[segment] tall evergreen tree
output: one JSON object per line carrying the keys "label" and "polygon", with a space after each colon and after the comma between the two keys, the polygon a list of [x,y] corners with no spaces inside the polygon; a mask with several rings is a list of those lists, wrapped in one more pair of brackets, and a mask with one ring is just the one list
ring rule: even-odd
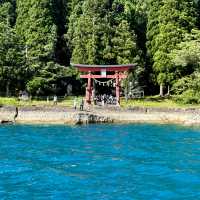
{"label": "tall evergreen tree", "polygon": [[13,12],[13,6],[12,4],[8,2],[9,3],[2,3],[0,6],[0,79],[1,83],[0,87],[1,91],[6,92],[6,96],[10,95],[10,89],[15,90],[16,88],[20,88],[20,79],[24,79],[22,74],[23,68],[21,67],[23,64],[23,50],[20,45],[19,41],[15,33],[15,29],[12,27],[13,19],[12,10]]}
{"label": "tall evergreen tree", "polygon": [[[72,56],[72,61],[75,62],[93,64],[118,64],[132,62],[136,55],[136,43],[135,45],[136,38],[134,34],[130,29],[130,25],[127,21],[124,11],[123,5],[119,3],[112,1],[100,0],[102,1],[86,0],[81,7],[76,6],[81,10],[81,14],[77,21],[73,18],[75,22],[76,26],[73,32],[68,32],[71,37],[73,51]],[[68,30],[73,30],[70,26]],[[74,32],[74,35],[70,34]]]}
{"label": "tall evergreen tree", "polygon": [[147,26],[147,47],[149,56],[152,58],[156,51],[158,47],[157,46],[156,40],[157,36],[159,33],[159,12],[161,5],[162,7],[162,1],[164,0],[150,0],[149,6],[147,14],[148,21]]}
{"label": "tall evergreen tree", "polygon": [[87,0],[82,3],[84,4],[80,3],[75,7],[74,13],[72,13],[71,18],[72,23],[70,25],[68,33],[69,39],[70,42],[71,40],[72,46],[71,44],[72,50],[72,62],[82,63],[86,63],[90,64],[97,63],[99,62],[97,53],[98,45],[97,41],[99,38],[99,36],[102,32],[103,25],[101,16],[104,17],[104,15],[105,5],[104,0],[99,1]]}
{"label": "tall evergreen tree", "polygon": [[[157,15],[157,25],[148,32],[149,39],[151,44],[149,49],[152,55],[154,64],[153,65],[154,70],[157,76],[157,81],[160,85],[160,95],[163,96],[163,85],[169,85],[176,77],[176,69],[173,65],[170,59],[169,54],[183,38],[185,33],[190,31],[194,27],[195,21],[193,0],[182,1],[184,0],[163,0],[162,5],[160,5],[159,10],[154,14]],[[153,8],[155,8],[155,2],[153,2]],[[161,3],[157,1],[157,5]],[[149,23],[151,23],[151,19]]]}
{"label": "tall evergreen tree", "polygon": [[69,47],[70,53],[71,55],[74,48],[75,44],[74,45],[75,32],[78,26],[78,22],[80,17],[82,13],[82,1],[72,0],[71,1],[69,6],[71,10],[68,22],[69,23],[65,26],[68,26],[67,33],[65,36],[66,39]]}
{"label": "tall evergreen tree", "polygon": [[[54,11],[53,6],[53,2],[48,0],[43,0],[39,1],[33,0],[17,0],[17,13],[16,30],[18,35],[22,38],[22,42],[27,49],[27,64],[29,67],[29,71],[31,71],[33,76],[31,80],[27,84],[30,91],[35,91],[31,87],[35,88],[38,84],[38,94],[43,92],[49,90],[48,88],[52,88],[52,91],[57,79],[60,75],[59,71],[63,71],[63,68],[59,68],[55,61],[55,54],[57,38],[57,29],[56,24],[57,20],[57,16]],[[61,29],[63,25],[59,25],[59,31],[64,32]],[[39,87],[43,84],[43,88]]]}
{"label": "tall evergreen tree", "polygon": [[56,62],[62,65],[69,66],[70,59],[69,48],[67,44],[67,42],[64,36],[67,30],[68,24],[68,19],[70,11],[69,9],[70,6],[68,1],[66,0],[50,0],[51,6],[52,4],[53,21],[57,28],[56,29],[56,35],[57,35],[55,47],[55,58]]}
{"label": "tall evergreen tree", "polygon": [[123,20],[116,28],[114,36],[112,39],[113,49],[113,51],[116,57],[116,61],[119,65],[121,63],[126,64],[131,63],[138,62],[138,50],[136,46],[136,38],[135,34],[131,32],[128,22],[125,20]]}
{"label": "tall evergreen tree", "polygon": [[30,1],[24,0],[17,0],[17,17],[16,30],[19,36],[21,36],[25,45],[27,45],[28,49],[28,58],[31,60],[35,60],[35,66],[31,66],[34,68],[40,68],[42,64],[54,59],[54,52],[56,37],[56,27],[53,22],[52,13],[52,9],[50,4],[48,0],[34,1],[35,0]]}

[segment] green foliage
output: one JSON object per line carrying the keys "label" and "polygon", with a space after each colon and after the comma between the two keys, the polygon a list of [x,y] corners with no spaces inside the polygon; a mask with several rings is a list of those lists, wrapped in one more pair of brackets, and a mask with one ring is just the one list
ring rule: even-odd
{"label": "green foliage", "polygon": [[152,58],[156,51],[158,47],[158,43],[156,43],[156,38],[159,32],[159,19],[158,21],[159,14],[159,10],[162,5],[162,0],[161,1],[157,0],[151,0],[149,6],[149,8],[147,14],[148,21],[147,26],[147,34],[146,32],[147,38],[147,45],[148,53],[150,56]]}
{"label": "green foliage", "polygon": [[185,77],[177,81],[173,86],[173,91],[177,96],[178,94],[177,101],[188,104],[200,103],[200,73],[193,73],[192,75]]}
{"label": "green foliage", "polygon": [[[58,16],[60,12],[56,11],[56,6],[61,6],[63,2],[56,2],[52,0],[50,5],[48,0],[37,1],[17,0],[17,12],[18,14],[16,24],[16,30],[18,35],[22,38],[22,42],[27,48],[27,55],[26,62],[29,67],[29,69],[32,73],[32,77],[27,82],[27,89],[31,92],[44,93],[53,91],[51,84],[56,84],[57,81],[64,76],[67,76],[67,70],[62,67],[58,64],[56,64],[56,55],[61,56],[56,53],[56,48],[61,46],[57,42],[57,38],[58,36],[61,40],[64,30],[63,24],[66,20],[59,22]],[[65,19],[65,13],[62,13],[62,14]],[[58,61],[62,62],[58,58]],[[44,84],[43,87],[40,85]],[[67,50],[62,50],[65,52]]]}
{"label": "green foliage", "polygon": [[173,61],[174,65],[179,66],[181,66],[184,70],[186,73],[188,66],[194,70],[199,68],[200,64],[200,31],[198,30],[193,29],[191,33],[190,34],[186,34],[184,40],[179,44],[178,44],[177,48],[172,51],[170,56]]}
{"label": "green foliage", "polygon": [[27,87],[28,91],[32,94],[40,94],[41,92],[41,88],[44,88],[46,85],[46,80],[44,78],[40,77],[34,77],[33,80],[32,80],[28,82]]}
{"label": "green foliage", "polygon": [[135,34],[131,32],[128,22],[126,20],[122,20],[118,26],[116,27],[114,36],[111,40],[113,45],[113,51],[116,57],[115,60],[116,58],[117,63],[121,64],[119,63],[125,64],[138,62],[139,59],[138,50],[136,46],[136,38]]}
{"label": "green foliage", "polygon": [[184,104],[200,104],[200,99],[199,101],[200,97],[200,94],[195,92],[194,90],[188,90],[186,91],[179,96],[177,96],[176,101]]}
{"label": "green foliage", "polygon": [[[9,94],[12,89],[16,94],[18,90],[28,89],[31,94],[52,94],[60,91],[63,95],[66,91],[66,87],[69,82],[73,83],[73,87],[78,88],[82,88],[83,82],[76,82],[79,76],[77,70],[69,67],[70,60],[75,63],[90,64],[117,64],[138,63],[138,67],[130,73],[125,85],[131,82],[137,86],[147,86],[154,94],[157,90],[150,88],[148,83],[153,81],[164,86],[169,85],[177,89],[178,84],[190,79],[190,83],[197,79],[192,80],[191,75],[199,71],[200,53],[200,33],[199,29],[200,13],[200,1],[192,0],[39,0],[0,0],[0,91]],[[191,86],[189,89],[185,88],[180,92],[173,90],[176,94],[188,96],[199,89]]]}
{"label": "green foliage", "polygon": [[19,38],[17,37],[15,33],[15,29],[11,26],[9,13],[11,12],[12,6],[10,3],[5,3],[1,5],[0,6],[0,79],[1,83],[0,87],[1,91],[6,92],[8,96],[10,93],[10,89],[16,87],[16,83],[24,77],[23,75],[24,69],[25,68],[21,67],[23,64],[23,49],[20,44],[19,42]]}
{"label": "green foliage", "polygon": [[16,31],[23,39],[24,44],[28,46],[28,59],[35,62],[47,62],[53,58],[56,39],[56,27],[54,23],[53,24],[52,11],[50,5],[48,2],[48,0],[34,1],[19,0],[17,3],[17,7],[18,15],[16,25]]}
{"label": "green foliage", "polygon": [[130,29],[130,25],[127,20],[123,5],[118,2],[108,2],[104,0],[98,1],[91,0],[87,0],[82,3],[78,3],[71,15],[69,28],[68,33],[68,40],[71,41],[72,53],[72,62],[76,63],[97,64],[124,64],[133,62],[138,59],[138,50],[136,44],[136,37],[133,30]]}
{"label": "green foliage", "polygon": [[59,81],[60,80],[62,80],[68,77],[71,77],[76,75],[76,72],[70,68],[67,71],[65,67],[64,67],[54,63],[55,62],[48,62],[45,66],[44,65],[40,71],[39,70],[38,76],[32,78],[27,84],[27,88],[29,92],[33,95],[56,94],[54,93],[56,93]]}
{"label": "green foliage", "polygon": [[177,81],[173,86],[173,91],[176,95],[180,95],[181,94],[185,91],[190,89],[192,81],[193,81],[191,76],[186,76],[188,77],[185,77]]}
{"label": "green foliage", "polygon": [[152,55],[153,61],[153,66],[154,70],[157,75],[157,82],[160,84],[169,84],[176,78],[177,74],[177,69],[175,68],[169,55],[171,51],[175,49],[178,43],[179,43],[183,40],[184,34],[191,30],[195,25],[195,14],[193,2],[192,0],[183,1],[173,0],[165,0],[161,1],[151,1],[151,8],[149,12],[149,19],[150,19],[148,27],[149,27],[148,33],[147,33],[149,41],[147,44],[149,49],[150,55]]}

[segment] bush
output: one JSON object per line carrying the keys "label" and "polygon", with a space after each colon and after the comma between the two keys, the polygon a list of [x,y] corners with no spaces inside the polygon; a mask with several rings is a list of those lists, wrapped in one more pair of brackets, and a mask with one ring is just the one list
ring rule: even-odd
{"label": "bush", "polygon": [[182,77],[184,78],[180,79],[173,85],[172,90],[176,95],[180,95],[186,91],[191,88],[192,78],[191,76],[186,76],[188,77]]}
{"label": "bush", "polygon": [[44,79],[40,77],[35,77],[34,79],[28,82],[27,87],[28,92],[32,94],[33,95],[37,94],[41,92],[41,89],[43,89],[46,83],[45,79]]}
{"label": "bush", "polygon": [[176,101],[180,102],[178,103],[189,104],[199,104],[200,102],[200,94],[195,92],[196,91],[190,90],[188,90],[182,93],[182,94],[177,96],[176,99]]}
{"label": "bush", "polygon": [[200,102],[200,73],[195,73],[191,75],[183,78],[179,80],[174,84],[173,88],[173,92],[177,95],[176,100],[177,101],[181,103],[188,104],[199,104]]}

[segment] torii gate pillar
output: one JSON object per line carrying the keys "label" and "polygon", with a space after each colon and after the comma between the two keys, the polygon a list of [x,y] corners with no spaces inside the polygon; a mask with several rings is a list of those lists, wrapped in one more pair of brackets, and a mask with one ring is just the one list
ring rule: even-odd
{"label": "torii gate pillar", "polygon": [[89,104],[91,104],[92,92],[92,80],[91,82],[92,77],[91,72],[89,72],[88,77],[88,81],[86,89],[86,102]]}
{"label": "torii gate pillar", "polygon": [[120,105],[120,86],[119,73],[117,72],[115,72],[116,80],[116,95],[117,105]]}

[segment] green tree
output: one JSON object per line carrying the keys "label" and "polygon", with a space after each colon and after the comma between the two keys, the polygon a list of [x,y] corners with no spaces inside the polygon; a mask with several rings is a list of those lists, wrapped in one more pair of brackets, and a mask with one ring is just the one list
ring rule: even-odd
{"label": "green tree", "polygon": [[[163,0],[156,14],[157,16],[157,24],[155,30],[148,33],[151,45],[149,49],[152,55],[153,61],[153,67],[157,77],[157,81],[160,85],[160,95],[163,96],[163,86],[167,84],[169,86],[176,77],[176,69],[171,61],[169,54],[172,50],[176,48],[176,45],[182,41],[185,33],[189,32],[195,25],[195,16],[194,5],[192,0],[182,1],[184,0]],[[155,32],[155,34],[152,33]],[[168,91],[169,94],[169,88]]]}
{"label": "green tree", "polygon": [[69,66],[70,62],[70,57],[69,46],[67,45],[67,41],[65,37],[66,32],[67,30],[69,19],[68,19],[70,12],[70,3],[66,0],[50,0],[51,6],[52,6],[53,22],[56,26],[56,34],[57,36],[55,44],[55,58],[56,62],[62,65]]}
{"label": "green tree", "polygon": [[[100,0],[102,1],[86,0],[83,4],[77,5],[77,9],[72,19],[73,19],[72,27],[69,27],[69,39],[72,43],[72,62],[92,64],[118,64],[129,63],[133,61],[137,55],[136,38],[134,31],[130,30],[130,25],[127,20],[123,5],[120,3],[112,1]],[[73,27],[74,23],[77,26]],[[77,12],[79,16],[77,19]]]}
{"label": "green tree", "polygon": [[[61,69],[59,70],[58,66],[62,67],[56,64],[56,51],[57,39],[61,37],[64,31],[63,22],[58,23],[58,13],[55,13],[55,1],[43,0],[39,1],[35,0],[30,1],[24,0],[17,0],[17,13],[16,30],[18,35],[22,37],[22,42],[27,48],[27,57],[26,62],[29,68],[29,70],[32,74],[32,78],[27,82],[27,87],[30,88],[31,83],[36,82],[45,78],[47,83],[50,87],[56,82],[55,77],[59,77],[57,75]],[[38,88],[39,92],[40,90],[42,95],[46,91],[46,86],[44,84],[44,88]],[[61,2],[57,2],[56,6],[60,5]],[[48,78],[47,79],[46,74],[49,74]],[[38,84],[34,84],[35,86]],[[40,84],[37,85],[40,86]]]}
{"label": "green tree", "polygon": [[56,38],[57,37],[56,32],[56,27],[53,21],[52,14],[52,10],[48,0],[35,1],[17,0],[17,11],[18,15],[17,16],[16,31],[23,39],[24,44],[28,46],[28,58],[33,61],[34,59],[37,67],[41,68],[39,67],[44,63],[48,62],[54,58],[54,53]]}
{"label": "green tree", "polygon": [[172,60],[174,65],[180,70],[179,74],[179,78],[180,77],[191,74],[192,73],[195,71],[199,71],[200,67],[200,31],[196,29],[192,29],[191,33],[185,35],[185,37],[183,41],[177,45],[177,48],[172,51],[170,55],[171,60]]}
{"label": "green tree", "polygon": [[164,0],[151,0],[149,6],[147,14],[148,21],[147,26],[147,45],[146,43],[147,47],[149,56],[153,59],[153,56],[158,48],[158,44],[156,42],[157,35],[159,34],[159,18],[158,20],[159,15],[159,11],[162,5],[162,1]]}
{"label": "green tree", "polygon": [[82,5],[83,1],[71,0],[68,4],[68,8],[69,6],[71,13],[70,11],[70,15],[66,16],[68,17],[68,24],[66,24],[67,28],[68,26],[67,33],[65,36],[68,41],[70,48],[72,48],[72,41],[74,37],[74,33],[78,23],[78,20],[82,13]]}
{"label": "green tree", "polygon": [[20,44],[19,42],[19,38],[15,35],[15,30],[11,25],[12,20],[11,19],[10,12],[12,11],[12,7],[11,3],[4,3],[0,5],[0,79],[1,83],[0,90],[5,91],[7,96],[10,95],[10,89],[16,87],[14,88],[20,87],[19,83],[21,78],[22,80],[23,78],[23,67],[22,69],[23,61],[23,49]]}
{"label": "green tree", "polygon": [[119,65],[121,63],[125,64],[138,62],[139,59],[138,54],[138,50],[136,44],[136,37],[134,33],[130,30],[130,27],[127,21],[125,20],[124,20],[116,27],[114,37],[112,38],[113,50],[114,53],[116,57],[116,61]]}
{"label": "green tree", "polygon": [[176,100],[182,103],[189,104],[199,104],[200,102],[200,74],[199,72],[195,72],[188,76],[186,76],[178,80],[173,86],[173,92],[177,95]]}
{"label": "green tree", "polygon": [[82,3],[81,2],[75,6],[74,12],[72,12],[70,19],[71,21],[68,32],[68,38],[70,42],[71,40],[72,54],[72,62],[81,63],[85,63],[90,64],[99,63],[99,61],[97,53],[99,49],[98,46],[100,43],[99,38],[100,40],[100,34],[102,34],[102,30],[103,26],[101,15],[103,18],[104,16],[105,5],[104,0],[99,1],[87,0]]}

